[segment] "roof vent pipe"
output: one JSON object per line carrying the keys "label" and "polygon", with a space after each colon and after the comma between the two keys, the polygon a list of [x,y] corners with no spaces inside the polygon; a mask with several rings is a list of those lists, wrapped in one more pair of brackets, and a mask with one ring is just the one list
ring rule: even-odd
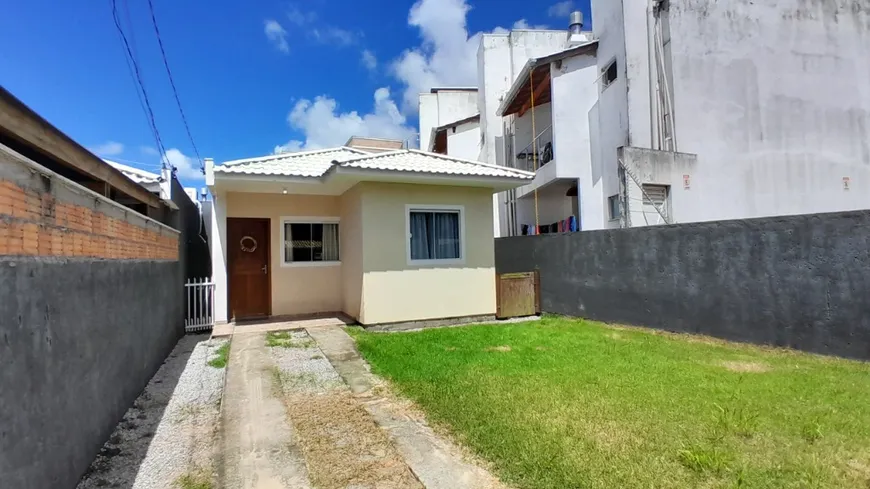
{"label": "roof vent pipe", "polygon": [[582,32],[583,24],[583,13],[580,11],[575,11],[570,14],[570,23],[568,33],[568,45],[574,45],[583,44],[589,41],[587,38],[587,34]]}
{"label": "roof vent pipe", "polygon": [[570,19],[569,26],[569,30],[570,34],[579,34],[582,32],[583,22],[583,13],[580,11],[575,11],[570,14],[569,19]]}

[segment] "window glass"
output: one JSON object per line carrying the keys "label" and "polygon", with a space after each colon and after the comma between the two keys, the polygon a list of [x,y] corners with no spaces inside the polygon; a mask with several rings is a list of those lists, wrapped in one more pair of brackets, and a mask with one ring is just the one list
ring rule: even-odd
{"label": "window glass", "polygon": [[284,259],[286,263],[299,262],[339,261],[339,235],[337,223],[285,223]]}
{"label": "window glass", "polygon": [[612,63],[605,68],[602,79],[603,79],[603,87],[605,88],[615,81],[618,77],[618,69],[616,59]]}
{"label": "window glass", "polygon": [[618,196],[615,195],[610,197],[609,198],[610,218],[611,220],[615,219],[619,219],[621,217],[621,213]]}
{"label": "window glass", "polygon": [[412,260],[436,260],[461,259],[460,215],[458,211],[416,211],[412,210],[409,217],[410,225],[410,254]]}

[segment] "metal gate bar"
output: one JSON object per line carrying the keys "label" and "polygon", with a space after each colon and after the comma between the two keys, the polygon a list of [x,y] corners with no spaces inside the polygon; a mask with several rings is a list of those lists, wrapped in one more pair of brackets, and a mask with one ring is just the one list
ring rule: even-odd
{"label": "metal gate bar", "polygon": [[209,278],[194,278],[188,280],[185,286],[186,295],[187,311],[185,322],[185,331],[188,333],[206,331],[213,329],[214,323],[214,282]]}

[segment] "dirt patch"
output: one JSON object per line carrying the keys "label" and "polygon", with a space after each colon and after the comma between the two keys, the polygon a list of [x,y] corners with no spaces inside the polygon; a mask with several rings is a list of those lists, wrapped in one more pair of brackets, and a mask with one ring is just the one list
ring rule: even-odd
{"label": "dirt patch", "polygon": [[489,347],[485,348],[485,351],[492,352],[490,351],[505,352],[509,352],[512,350],[510,346],[506,345],[503,345],[499,346]]}
{"label": "dirt patch", "polygon": [[536,345],[535,350],[540,351],[547,351],[548,349],[548,348],[541,346],[537,346]]}
{"label": "dirt patch", "polygon": [[478,468],[471,481],[464,479],[455,487],[472,487],[476,489],[509,489],[499,479],[491,474],[495,469],[491,464],[475,455],[452,430],[448,424],[429,421],[422,408],[412,401],[404,397],[397,395],[390,382],[377,376],[373,376],[372,398],[366,402],[370,405],[377,404],[382,409],[397,419],[406,419],[432,430],[434,436],[440,437],[443,441],[438,445],[465,463]]}
{"label": "dirt patch", "polygon": [[607,336],[611,339],[618,341],[630,341],[621,334],[616,332],[612,332],[614,333],[608,333]]}
{"label": "dirt patch", "polygon": [[447,351],[456,351],[457,349],[457,347],[445,347],[444,350]]}
{"label": "dirt patch", "polygon": [[291,394],[284,396],[288,415],[296,430],[312,484],[316,487],[324,489],[343,489],[351,487],[361,489],[388,489],[423,488],[392,445],[385,432],[377,426],[362,406],[346,391],[334,391],[315,396]]}
{"label": "dirt patch", "polygon": [[870,488],[870,459],[865,460],[851,459],[846,462],[846,466],[848,474],[859,481],[864,481]]}
{"label": "dirt patch", "polygon": [[771,367],[765,364],[757,362],[739,361],[725,361],[720,364],[728,370],[735,372],[746,373],[763,373],[771,371]]}

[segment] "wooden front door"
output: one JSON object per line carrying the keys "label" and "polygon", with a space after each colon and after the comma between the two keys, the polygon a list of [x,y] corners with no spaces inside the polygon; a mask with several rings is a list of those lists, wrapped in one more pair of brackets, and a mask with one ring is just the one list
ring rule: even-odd
{"label": "wooden front door", "polygon": [[227,244],[229,291],[229,318],[236,320],[269,316],[271,312],[270,267],[270,219],[248,218],[227,218]]}

